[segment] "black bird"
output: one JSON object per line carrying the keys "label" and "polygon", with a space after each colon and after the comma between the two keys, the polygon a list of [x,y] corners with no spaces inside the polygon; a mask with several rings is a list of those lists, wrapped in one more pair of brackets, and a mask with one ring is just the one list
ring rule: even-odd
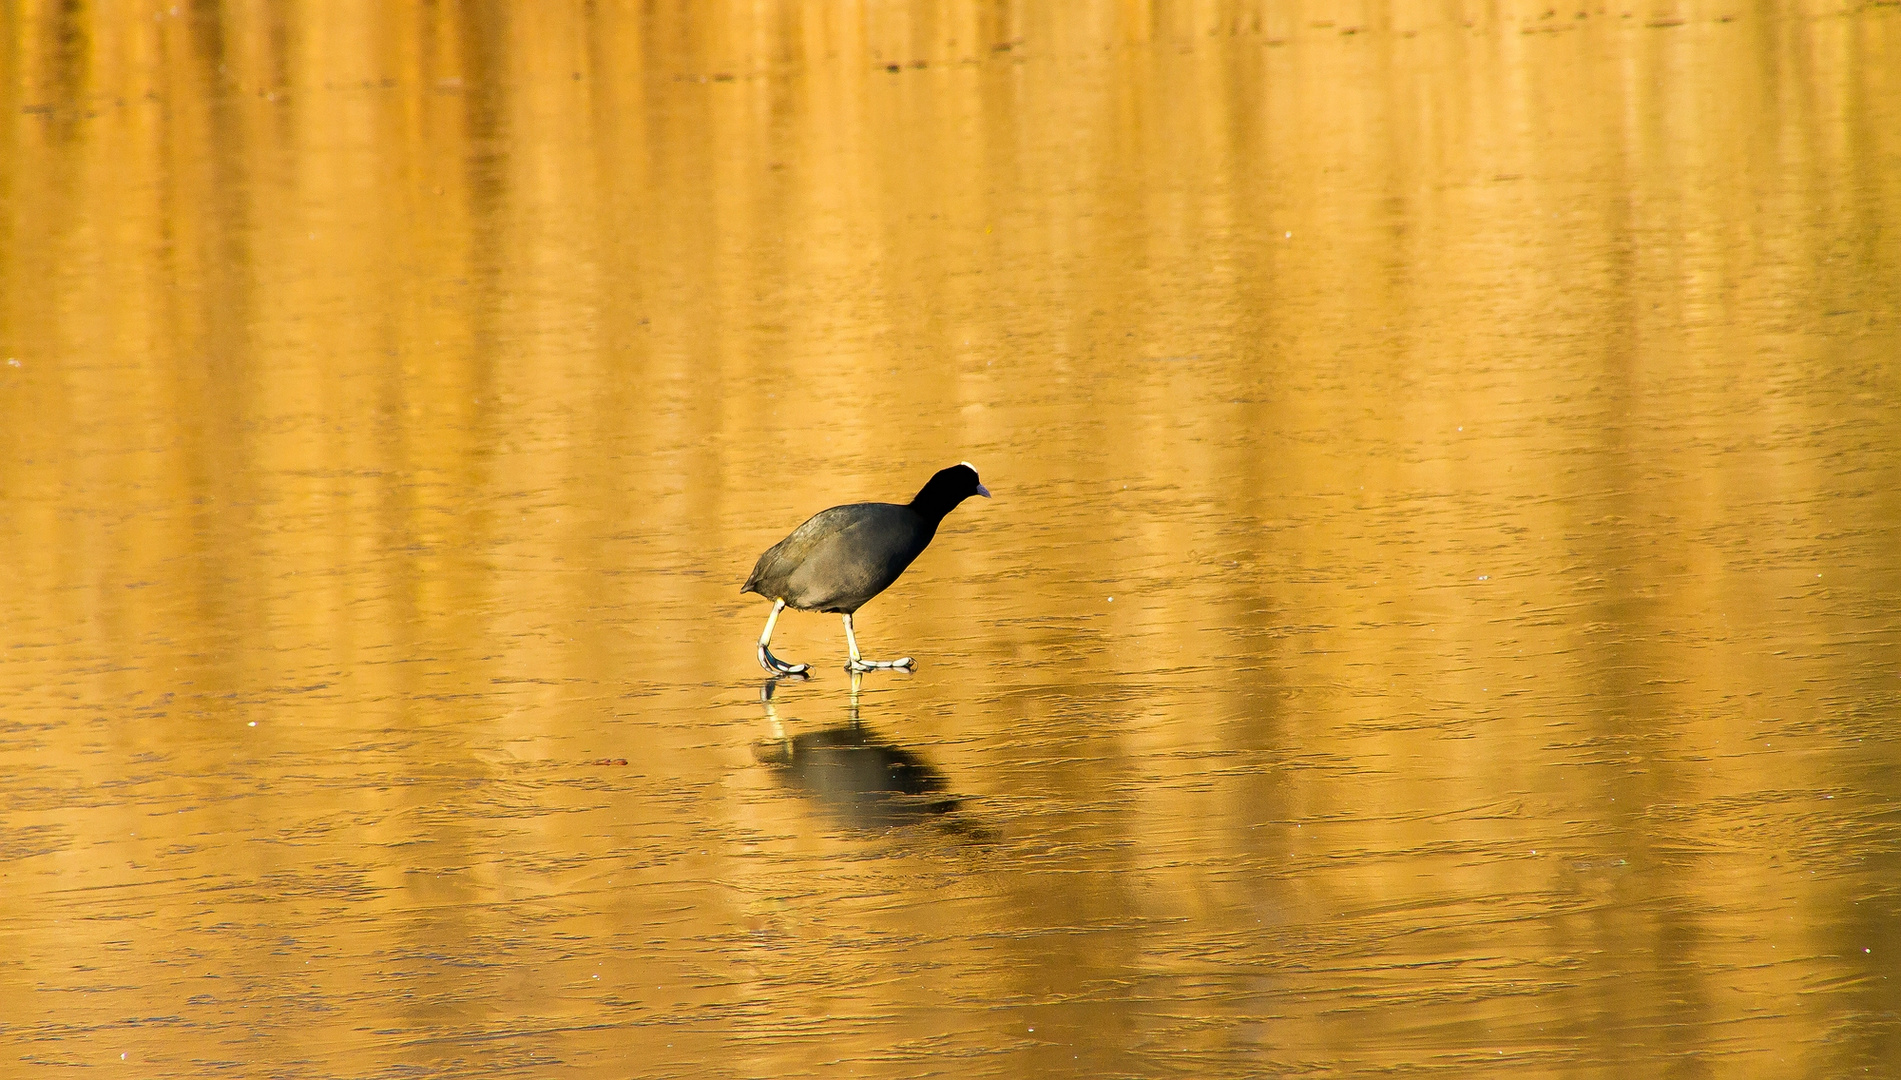
{"label": "black bird", "polygon": [[773,607],[758,643],[758,661],[767,671],[781,675],[804,675],[810,665],[784,663],[769,652],[769,640],[782,608],[842,613],[852,671],[915,667],[911,657],[890,661],[863,661],[853,633],[852,613],[892,584],[930,543],[941,520],[970,495],[990,496],[971,464],[963,463],[935,473],[909,504],[859,503],[836,506],[815,515],[761,555],[741,592],[754,592],[773,601]]}

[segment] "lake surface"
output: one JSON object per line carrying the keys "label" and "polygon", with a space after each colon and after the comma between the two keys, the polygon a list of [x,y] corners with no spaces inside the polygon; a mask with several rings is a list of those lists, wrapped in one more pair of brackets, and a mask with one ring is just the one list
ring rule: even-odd
{"label": "lake surface", "polygon": [[[159,1077],[1234,1077],[1249,1076],[1824,1077],[1901,1075],[1901,6],[1658,1],[1606,8],[1488,5],[587,4],[13,5],[0,30],[0,1072]],[[752,653],[767,605],[738,591],[759,552],[826,505],[908,498],[934,470],[968,458],[997,497],[960,506],[906,577],[856,618],[868,654],[917,656],[917,671],[848,678],[837,616],[788,613],[773,648],[816,674],[768,687]]]}

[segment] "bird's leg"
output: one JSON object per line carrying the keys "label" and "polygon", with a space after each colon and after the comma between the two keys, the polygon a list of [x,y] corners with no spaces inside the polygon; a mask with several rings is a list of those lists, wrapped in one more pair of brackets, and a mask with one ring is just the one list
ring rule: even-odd
{"label": "bird's leg", "polygon": [[846,669],[852,672],[860,672],[884,669],[912,669],[916,666],[913,658],[905,657],[890,661],[867,661],[862,659],[855,638],[851,613],[845,613],[843,617],[849,652],[849,659]]}
{"label": "bird's leg", "polygon": [[769,642],[777,619],[781,611],[785,606],[785,599],[776,599],[758,643],[757,656],[760,665],[768,671],[776,675],[804,675],[810,669],[808,664],[788,664],[772,655],[769,649]]}

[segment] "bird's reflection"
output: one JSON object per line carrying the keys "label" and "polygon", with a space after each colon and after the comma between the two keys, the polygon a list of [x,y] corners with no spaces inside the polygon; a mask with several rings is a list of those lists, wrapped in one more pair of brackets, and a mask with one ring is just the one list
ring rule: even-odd
{"label": "bird's reflection", "polygon": [[774,768],[784,780],[823,803],[854,827],[882,828],[943,818],[959,807],[959,800],[948,794],[945,775],[914,752],[882,740],[861,722],[859,715],[860,676],[853,673],[846,725],[809,733],[788,736],[772,700],[778,679],[767,680],[761,690],[761,699],[773,736],[754,747],[758,761]]}

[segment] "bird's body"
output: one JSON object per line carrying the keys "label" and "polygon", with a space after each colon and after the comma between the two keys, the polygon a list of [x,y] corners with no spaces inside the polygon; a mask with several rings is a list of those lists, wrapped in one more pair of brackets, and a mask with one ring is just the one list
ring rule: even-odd
{"label": "bird's body", "polygon": [[757,593],[775,602],[759,644],[759,662],[774,674],[802,674],[807,666],[787,664],[774,658],[767,647],[777,617],[782,607],[843,614],[852,670],[912,666],[909,658],[887,662],[865,662],[858,655],[851,617],[861,606],[890,586],[930,543],[942,519],[964,499],[974,494],[990,497],[973,468],[966,463],[938,472],[909,504],[857,503],[838,506],[819,512],[761,555],[741,591]]}
{"label": "bird's body", "polygon": [[784,599],[789,607],[799,610],[851,614],[894,582],[933,539],[938,522],[926,519],[908,506],[885,503],[860,503],[834,507],[815,515],[762,555],[743,589],[773,599]]}

